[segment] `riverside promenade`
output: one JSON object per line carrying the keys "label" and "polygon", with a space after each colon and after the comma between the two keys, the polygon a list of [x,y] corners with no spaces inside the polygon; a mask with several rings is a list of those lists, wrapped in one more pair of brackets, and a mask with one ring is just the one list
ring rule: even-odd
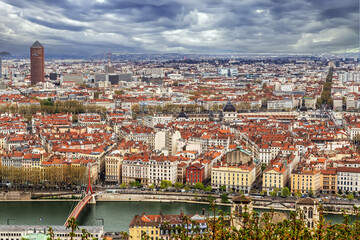
{"label": "riverside promenade", "polygon": [[[125,189],[119,189],[114,192],[101,192],[96,197],[96,202],[113,202],[120,201],[127,202],[131,201],[144,202],[165,202],[163,203],[174,202],[195,203],[202,204],[209,204],[210,198],[218,205],[230,206],[230,203],[222,203],[220,195],[211,194],[211,198],[209,194],[199,193],[192,193],[152,191],[141,191]],[[82,195],[70,192],[66,193],[64,192],[59,195],[52,193],[37,193],[33,194],[23,193],[13,193],[1,199],[0,201],[79,201],[79,199],[73,199],[73,197],[80,197]],[[270,209],[288,211],[294,210],[297,198],[293,197],[285,198],[278,197],[274,198],[268,196],[266,197],[254,197],[252,198],[255,208],[264,209]],[[334,199],[328,199],[325,201],[318,199],[323,206],[326,213],[341,214],[344,209],[349,213],[353,212],[354,206],[360,207],[360,200]],[[229,195],[229,201],[231,202],[232,195]],[[37,199],[33,199],[35,195]]]}

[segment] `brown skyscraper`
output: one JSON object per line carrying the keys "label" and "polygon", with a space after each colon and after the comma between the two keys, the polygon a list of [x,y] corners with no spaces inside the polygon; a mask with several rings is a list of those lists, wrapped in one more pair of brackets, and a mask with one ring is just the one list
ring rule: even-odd
{"label": "brown skyscraper", "polygon": [[31,62],[31,84],[34,85],[39,82],[43,82],[44,80],[45,75],[44,70],[44,47],[37,41],[31,46],[30,50]]}

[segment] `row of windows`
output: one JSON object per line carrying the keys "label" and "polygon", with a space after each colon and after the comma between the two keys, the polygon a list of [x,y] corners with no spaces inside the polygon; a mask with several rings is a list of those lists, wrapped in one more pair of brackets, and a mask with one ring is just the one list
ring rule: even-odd
{"label": "row of windows", "polygon": [[19,233],[1,233],[0,236],[21,236],[21,234]]}
{"label": "row of windows", "polygon": [[[246,176],[249,175],[245,173],[239,174],[239,173],[236,174],[239,178],[240,174],[242,177],[244,176]],[[218,175],[218,173],[221,177],[222,173],[220,172],[213,172],[213,175]],[[231,175],[231,174],[232,173],[223,172],[223,174],[224,176],[229,175]],[[235,176],[235,173],[232,174],[234,176]]]}
{"label": "row of windows", "polygon": [[[272,180],[269,180],[270,185],[272,182]],[[278,181],[274,180],[273,183],[276,183]],[[267,179],[265,179],[265,183],[267,183]],[[280,179],[278,182],[281,183]]]}
{"label": "row of windows", "polygon": [[350,176],[355,175],[359,176],[359,173],[345,173],[339,172],[338,175],[343,176]]}
{"label": "row of windows", "polygon": [[[212,181],[212,184],[216,184],[225,185],[231,184],[231,182],[219,181]],[[248,182],[236,182],[236,185],[242,185],[240,186],[244,185],[247,186],[248,184]],[[235,184],[235,182],[232,182],[232,184]]]}
{"label": "row of windows", "polygon": [[[302,184],[299,184],[299,181],[297,184],[298,186],[303,185],[301,186],[307,185],[305,186],[311,185],[309,186],[314,185],[312,183],[308,183],[308,181],[305,185],[303,181]],[[295,182],[293,182],[293,186],[297,185],[295,183]]]}
{"label": "row of windows", "polygon": [[360,190],[360,188],[354,187],[355,188],[351,187],[348,187],[338,186],[338,189],[345,190],[356,191]]}
{"label": "row of windows", "polygon": [[[218,179],[217,175],[216,177],[213,177],[213,179]],[[246,181],[248,181],[248,177],[246,175]],[[229,180],[232,178],[229,176],[228,179]],[[221,180],[222,179],[220,175],[219,179]],[[242,181],[244,181],[244,178],[241,178]],[[225,180],[226,180],[226,177],[222,178]],[[238,182],[239,181],[239,177],[237,177]],[[234,176],[232,179],[233,180],[235,180]]]}
{"label": "row of windows", "polygon": [[187,181],[190,182],[199,182],[202,180],[199,178],[195,178],[193,179],[187,178]]}
{"label": "row of windows", "polygon": [[353,183],[353,182],[339,181],[338,180],[338,184],[342,185],[356,185],[357,187],[358,183],[359,182],[354,182],[354,184]]}
{"label": "row of windows", "polygon": [[194,176],[200,176],[200,173],[195,174],[197,173],[193,174],[189,174],[188,172],[187,176],[189,177],[190,175],[191,177]]}
{"label": "row of windows", "polygon": [[[271,177],[273,176],[269,176],[270,180],[271,179],[277,179],[277,176],[274,176],[274,178]],[[265,179],[267,179],[267,176],[265,174]],[[282,176],[278,176],[279,180]]]}

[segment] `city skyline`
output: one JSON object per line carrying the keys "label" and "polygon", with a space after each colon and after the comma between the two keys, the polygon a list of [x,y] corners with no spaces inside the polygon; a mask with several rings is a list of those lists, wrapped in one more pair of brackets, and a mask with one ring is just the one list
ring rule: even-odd
{"label": "city skyline", "polygon": [[34,1],[14,1],[0,0],[0,13],[3,17],[0,23],[0,51],[7,51],[13,54],[26,54],[29,45],[38,40],[46,46],[48,55],[62,55],[85,56],[102,53],[106,51],[129,53],[191,53],[208,54],[231,53],[293,53],[306,54],[359,52],[359,2],[354,0],[336,1],[314,1],[308,0],[284,1],[277,0],[237,1],[226,1],[219,3],[215,1],[204,1],[200,3],[195,1],[118,1],[101,0],[93,1],[67,1],[55,2],[42,0]]}

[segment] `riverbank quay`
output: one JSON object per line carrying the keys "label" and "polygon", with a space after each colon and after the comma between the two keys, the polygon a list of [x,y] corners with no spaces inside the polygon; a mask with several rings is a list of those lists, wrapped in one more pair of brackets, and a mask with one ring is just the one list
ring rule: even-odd
{"label": "riverbank quay", "polygon": [[[120,192],[114,193],[99,192],[96,198],[96,202],[153,202],[170,203],[175,202],[182,203],[209,204],[210,200],[221,206],[231,206],[231,197],[229,197],[229,203],[223,203],[220,195],[193,193],[169,192],[141,191],[124,190]],[[39,193],[19,192],[11,191],[13,192],[0,192],[0,201],[39,201],[79,201],[81,198],[81,194],[75,194],[72,192],[43,192]],[[297,198],[293,197],[286,198],[258,197],[252,198],[254,208],[281,211],[294,211]],[[348,214],[353,214],[354,207],[360,207],[360,202],[357,200],[341,200],[331,199],[326,201],[321,202],[325,213],[337,214],[342,215],[344,210]]]}
{"label": "riverbank quay", "polygon": [[[199,203],[210,204],[207,200],[209,195],[205,194],[178,193],[160,192],[134,192],[129,191],[121,193],[103,193],[97,196],[97,201],[131,201],[174,202]],[[294,211],[297,199],[296,197],[282,198],[263,197],[261,198],[252,198],[254,208],[272,210],[270,209],[285,211]],[[337,214],[342,215],[344,210],[348,214],[353,214],[354,207],[360,207],[360,202],[357,200],[340,200],[332,199],[330,200],[321,202],[325,213]],[[216,195],[212,195],[217,205],[231,206],[231,203],[221,203],[221,196]]]}
{"label": "riverbank quay", "polygon": [[[295,210],[295,206],[296,204],[297,198],[293,197],[285,198],[276,198],[276,199],[269,197],[265,197],[263,198],[254,198],[252,199],[254,207],[255,208],[271,209],[278,210],[292,211]],[[329,199],[326,201],[321,201],[320,203],[325,213],[338,214],[343,214],[344,210],[348,214],[354,214],[354,207],[360,207],[360,201],[356,200],[345,200]]]}
{"label": "riverbank quay", "polygon": [[41,192],[21,191],[0,191],[0,201],[13,200],[21,201],[26,200],[36,199],[47,198],[59,198],[63,197],[64,198],[68,198],[74,196],[82,197],[80,195],[75,192],[71,191],[55,191],[45,192],[41,191]]}

